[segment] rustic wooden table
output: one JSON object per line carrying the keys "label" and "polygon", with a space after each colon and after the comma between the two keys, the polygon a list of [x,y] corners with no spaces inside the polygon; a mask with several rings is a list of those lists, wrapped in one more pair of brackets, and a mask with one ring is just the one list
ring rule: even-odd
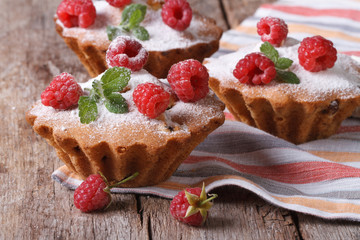
{"label": "rustic wooden table", "polygon": [[[209,219],[202,228],[189,227],[174,220],[169,213],[169,200],[151,196],[125,195],[115,195],[113,204],[107,211],[93,214],[83,214],[73,206],[73,192],[50,179],[50,174],[62,164],[51,147],[32,130],[25,120],[25,112],[48,84],[52,76],[64,71],[74,74],[77,79],[86,80],[88,75],[76,57],[54,30],[53,15],[60,0],[0,0],[0,114],[0,239],[287,239],[360,239],[359,223],[343,221],[331,221],[285,210],[269,204],[254,194],[243,189],[228,187],[216,189],[219,196],[216,200]],[[216,19],[218,23],[224,30],[235,26],[247,16],[251,15],[264,0],[212,0],[202,1],[190,0],[193,8]]]}

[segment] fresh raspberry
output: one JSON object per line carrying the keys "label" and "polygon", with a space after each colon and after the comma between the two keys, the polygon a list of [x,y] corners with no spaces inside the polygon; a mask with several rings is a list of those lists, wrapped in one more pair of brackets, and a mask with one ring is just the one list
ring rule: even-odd
{"label": "fresh raspberry", "polygon": [[42,92],[41,96],[41,100],[42,104],[46,106],[50,106],[56,109],[67,109],[73,106],[77,105],[80,96],[83,95],[83,91],[79,84],[77,83],[72,75],[64,72],[54,78],[48,87]]}
{"label": "fresh raspberry", "polygon": [[242,83],[249,84],[254,84],[258,85],[270,83],[276,76],[276,71],[274,63],[267,57],[260,53],[250,53],[240,60],[233,71],[233,75]]}
{"label": "fresh raspberry", "polygon": [[298,49],[298,56],[300,65],[304,67],[307,71],[314,72],[318,72],[333,67],[337,59],[337,50],[333,47],[333,43],[329,40],[326,39],[321,36],[314,36],[303,39]]}
{"label": "fresh raspberry", "polygon": [[83,212],[89,212],[102,209],[109,206],[111,203],[111,198],[110,189],[118,186],[136,177],[139,173],[137,172],[132,175],[112,185],[109,185],[107,180],[102,173],[90,175],[75,189],[74,196],[74,205]]}
{"label": "fresh raspberry", "polygon": [[91,0],[63,0],[60,4],[57,9],[57,14],[58,18],[64,25],[64,26],[69,28],[74,27],[80,26],[82,28],[86,28],[90,26],[95,22],[96,14],[96,9]]}
{"label": "fresh raspberry", "polygon": [[264,17],[260,19],[260,20],[257,24],[257,31],[260,36],[261,36],[261,40],[264,42],[266,41],[270,43],[276,47],[278,47],[282,45],[286,38],[288,33],[288,27],[286,23],[281,19],[273,17]]}
{"label": "fresh raspberry", "polygon": [[208,94],[209,90],[208,83],[209,79],[209,75],[205,66],[204,66],[198,61],[193,59],[189,59],[175,64],[173,64],[168,73],[167,79],[171,87],[175,92],[179,99],[185,102],[195,102],[203,98]]}
{"label": "fresh raspberry", "polygon": [[180,192],[175,196],[171,202],[170,207],[170,212],[174,218],[180,221],[193,226],[201,226],[206,220],[208,216],[208,211],[212,206],[211,200],[218,196],[214,193],[211,198],[207,198],[204,185],[203,184],[203,188],[188,188]]}
{"label": "fresh raspberry", "polygon": [[106,0],[110,5],[117,8],[121,8],[131,3],[131,0]]}
{"label": "fresh raspberry", "polygon": [[182,31],[189,27],[190,23],[192,19],[192,10],[189,4],[186,0],[167,0],[163,6],[162,7],[162,13],[161,11],[162,18],[164,23],[175,30]]}
{"label": "fresh raspberry", "polygon": [[105,191],[107,185],[106,183],[100,174],[94,174],[89,176],[86,180],[82,182],[80,186],[75,189],[74,196],[74,202],[75,206],[83,212],[89,212],[102,209],[106,207],[111,202],[111,198],[110,191]]}
{"label": "fresh raspberry", "polygon": [[142,69],[146,62],[148,58],[148,53],[146,49],[137,41],[127,36],[119,36],[112,41],[106,53],[106,58],[107,64],[111,67],[125,67],[130,69],[133,71],[138,71]]}
{"label": "fresh raspberry", "polygon": [[139,84],[135,89],[133,93],[133,100],[139,111],[141,113],[151,118],[155,118],[166,110],[170,102],[170,94],[164,90],[161,86],[151,83],[145,83],[143,84]]}

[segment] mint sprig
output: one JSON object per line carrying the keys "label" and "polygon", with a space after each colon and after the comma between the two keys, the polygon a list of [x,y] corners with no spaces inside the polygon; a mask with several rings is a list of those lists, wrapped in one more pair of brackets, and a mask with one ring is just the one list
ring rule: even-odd
{"label": "mint sprig", "polygon": [[80,122],[84,124],[87,124],[93,121],[97,118],[98,112],[96,102],[95,100],[88,96],[81,96],[79,99],[78,103],[79,111]]}
{"label": "mint sprig", "polygon": [[144,20],[146,13],[147,8],[146,5],[140,4],[131,4],[126,6],[122,14],[122,20],[119,26],[107,26],[106,33],[107,31],[108,39],[111,41],[117,37],[117,36],[131,34],[137,38],[141,40],[149,40],[149,32],[143,27],[139,24]]}
{"label": "mint sprig", "polygon": [[299,84],[300,82],[299,78],[295,74],[287,69],[292,65],[293,61],[290,59],[283,57],[279,57],[279,54],[277,50],[268,42],[264,42],[260,47],[260,51],[272,61],[273,61],[277,73],[275,79],[281,82],[289,83],[294,84]]}
{"label": "mint sprig", "polygon": [[119,113],[119,114],[128,112],[128,106],[124,97],[119,93],[127,86],[130,79],[131,72],[129,69],[122,67],[114,67],[107,70],[102,76],[100,80],[94,80],[92,84],[92,88],[87,90],[91,91],[90,92],[89,96],[81,96],[78,102],[79,108],[79,112],[80,122],[86,124],[96,120],[98,113],[97,103],[103,103],[109,112],[115,113]]}

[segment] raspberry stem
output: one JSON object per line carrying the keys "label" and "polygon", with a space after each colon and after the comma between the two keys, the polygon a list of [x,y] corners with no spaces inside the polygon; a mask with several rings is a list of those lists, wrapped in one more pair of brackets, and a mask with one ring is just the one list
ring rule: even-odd
{"label": "raspberry stem", "polygon": [[112,185],[109,185],[109,183],[107,179],[103,174],[103,173],[99,171],[100,176],[101,176],[106,184],[107,187],[102,190],[107,193],[108,193],[110,197],[110,201],[104,209],[105,210],[110,206],[112,202],[111,189],[112,188],[116,187],[128,181],[133,179],[134,178],[139,175],[139,172],[136,172],[132,175]]}
{"label": "raspberry stem", "polygon": [[107,179],[100,170],[99,172],[100,176],[101,176],[106,184],[106,186],[109,186],[109,183]]}
{"label": "raspberry stem", "polygon": [[103,173],[99,171],[100,176],[102,177],[107,186],[107,187],[103,189],[106,192],[110,194],[111,187],[112,188],[116,187],[128,181],[133,179],[134,178],[139,175],[139,172],[136,172],[132,175],[112,185],[110,185],[107,179],[103,174]]}
{"label": "raspberry stem", "polygon": [[112,188],[116,187],[128,181],[133,179],[140,174],[138,173],[140,172],[135,172],[134,174],[122,180],[121,181],[107,187],[108,189],[109,187],[109,190]]}
{"label": "raspberry stem", "polygon": [[201,207],[212,201],[214,199],[218,197],[218,195],[216,194],[209,194],[211,197],[201,202],[200,202],[199,206]]}

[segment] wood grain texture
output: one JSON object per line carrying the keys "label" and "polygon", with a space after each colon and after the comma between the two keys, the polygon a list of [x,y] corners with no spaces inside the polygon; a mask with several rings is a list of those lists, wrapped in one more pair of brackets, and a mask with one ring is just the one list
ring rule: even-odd
{"label": "wood grain texture", "polygon": [[253,15],[258,7],[262,4],[267,3],[273,2],[276,0],[242,0],[238,1],[230,0],[222,0],[223,6],[226,13],[228,25],[232,28],[233,28],[237,26],[247,17]]}
{"label": "wood grain texture", "polygon": [[[272,207],[248,191],[229,186],[214,190],[219,196],[211,211],[209,219],[203,227],[197,228],[187,226],[174,220],[167,211],[170,205],[169,200],[141,197],[144,218],[151,222],[151,234],[154,239],[223,239],[221,238],[231,239],[298,239],[297,229],[287,211]],[[163,228],[158,227],[164,224]],[[164,231],[164,229],[169,229],[169,231]]]}
{"label": "wood grain texture", "polygon": [[343,221],[333,220],[329,220],[317,218],[307,215],[301,214],[297,214],[299,225],[299,230],[304,240],[305,239],[313,240],[320,239],[360,239],[360,224],[357,222]]}
{"label": "wood grain texture", "polygon": [[[32,130],[25,120],[25,113],[32,103],[37,100],[54,75],[64,71],[73,74],[78,81],[84,81],[89,77],[75,55],[55,32],[52,18],[59,1],[49,0],[0,0],[0,10],[0,78],[0,161],[0,239],[360,239],[358,223],[342,221],[326,221],[310,216],[287,211],[271,205],[246,190],[233,187],[225,187],[213,190],[219,195],[205,225],[200,228],[189,227],[174,220],[169,213],[170,201],[156,197],[119,194],[114,196],[114,203],[107,211],[90,214],[82,214],[73,206],[73,192],[51,180],[50,175],[58,167],[62,165],[52,148]],[[192,1],[194,8],[206,15],[215,18],[225,30],[229,22],[233,27],[237,20],[250,15],[249,4],[259,4],[260,1],[226,0]],[[235,6],[242,6],[240,12]],[[224,5],[225,13],[220,9]]]}
{"label": "wood grain texture", "polygon": [[207,16],[215,20],[218,26],[220,26],[224,31],[228,29],[227,21],[222,10],[222,5],[221,1],[217,0],[208,0],[204,1],[194,0],[188,0],[193,9],[197,11],[203,15]]}

